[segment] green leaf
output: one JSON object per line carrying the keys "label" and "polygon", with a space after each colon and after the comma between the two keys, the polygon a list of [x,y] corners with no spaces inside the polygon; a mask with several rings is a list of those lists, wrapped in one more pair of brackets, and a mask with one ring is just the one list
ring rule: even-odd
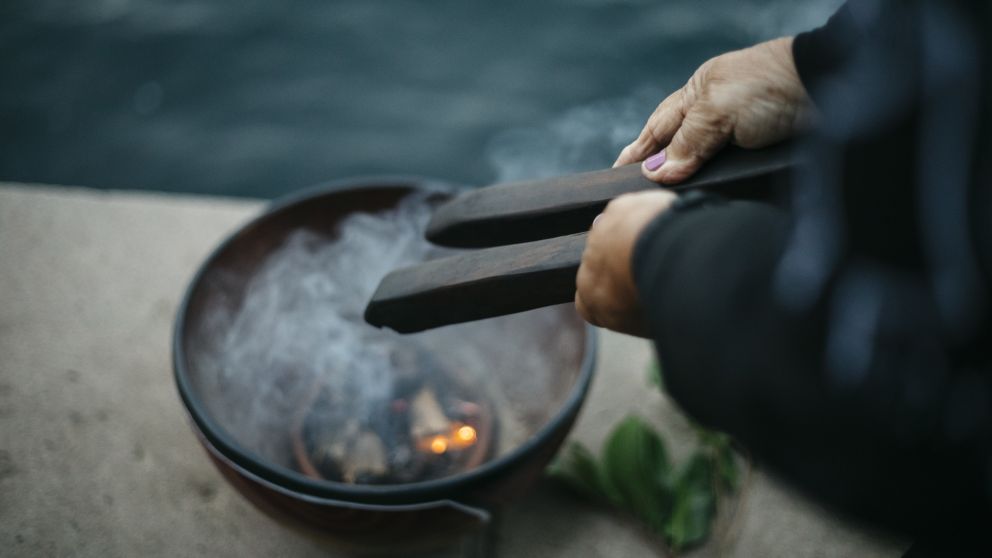
{"label": "green leaf", "polygon": [[602,502],[610,501],[608,491],[604,485],[599,468],[594,457],[585,447],[578,443],[572,442],[549,469],[548,474],[553,478],[563,481],[574,489],[591,499]]}
{"label": "green leaf", "polygon": [[601,460],[597,460],[586,448],[576,443],[570,444],[549,470],[549,475],[561,480],[586,497],[628,511],[658,533],[675,552],[700,544],[709,536],[717,508],[717,500],[723,489],[734,490],[739,483],[738,463],[727,435],[694,425],[698,443],[697,450],[682,468],[676,469],[670,464],[664,441],[650,426],[637,417],[627,417],[613,430],[604,445]]}
{"label": "green leaf", "polygon": [[664,390],[664,384],[661,370],[660,361],[654,360],[649,365],[647,371],[649,384],[659,388],[659,389]]}
{"label": "green leaf", "polygon": [[697,424],[693,423],[692,425],[697,435],[700,445],[707,449],[714,450],[719,450],[730,445],[730,437],[725,433],[707,429]]}
{"label": "green leaf", "polygon": [[618,425],[603,447],[603,476],[608,484],[613,502],[640,517],[653,529],[660,531],[671,508],[672,495],[667,488],[667,478],[670,466],[664,442],[652,428],[636,417],[628,417]]}
{"label": "green leaf", "polygon": [[717,466],[719,479],[723,488],[730,491],[734,491],[738,488],[740,481],[739,469],[735,454],[729,445],[720,449],[717,455]]}
{"label": "green leaf", "polygon": [[678,550],[701,543],[708,537],[716,510],[716,496],[713,481],[713,464],[704,454],[697,452],[683,468],[676,484],[675,499],[671,515],[665,523],[663,532],[673,549]]}

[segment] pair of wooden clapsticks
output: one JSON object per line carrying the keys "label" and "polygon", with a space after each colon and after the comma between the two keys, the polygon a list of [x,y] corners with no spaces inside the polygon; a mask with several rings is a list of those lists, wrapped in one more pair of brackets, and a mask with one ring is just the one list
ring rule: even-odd
{"label": "pair of wooden clapsticks", "polygon": [[[382,280],[365,311],[366,322],[379,327],[386,326],[405,334],[437,327],[508,314],[571,301],[575,292],[575,280],[589,226],[610,200],[622,194],[660,187],[642,176],[639,164],[632,165],[545,180],[500,184],[473,190],[455,197],[438,207],[427,226],[427,239],[442,246],[485,249],[468,251],[391,272]],[[670,188],[677,192],[695,189],[715,190],[732,196],[750,197],[758,195],[790,171],[794,161],[792,144],[784,143],[757,150],[746,150],[728,145],[689,180]]]}

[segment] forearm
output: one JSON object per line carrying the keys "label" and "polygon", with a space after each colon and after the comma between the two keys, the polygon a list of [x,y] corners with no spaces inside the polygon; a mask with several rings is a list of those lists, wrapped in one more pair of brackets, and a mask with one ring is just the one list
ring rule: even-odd
{"label": "forearm", "polygon": [[755,328],[770,308],[772,273],[785,240],[788,222],[783,212],[768,205],[711,198],[702,206],[689,207],[664,214],[648,226],[638,241],[633,262],[635,279],[648,328],[657,345],[666,370],[666,384],[683,406],[699,420],[722,429],[734,426],[743,434],[755,426],[739,423],[741,417],[752,417],[747,408],[765,392],[758,385],[764,379],[742,369],[743,357],[748,356],[748,368],[762,369],[754,363],[772,340],[764,338],[768,331],[757,334]]}

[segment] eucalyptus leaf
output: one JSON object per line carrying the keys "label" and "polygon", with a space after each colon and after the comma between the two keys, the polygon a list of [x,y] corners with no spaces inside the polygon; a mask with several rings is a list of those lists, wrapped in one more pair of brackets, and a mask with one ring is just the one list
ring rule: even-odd
{"label": "eucalyptus leaf", "polygon": [[649,426],[636,417],[628,417],[618,425],[604,446],[602,460],[605,477],[609,484],[616,504],[629,510],[645,520],[651,528],[660,530],[671,507],[672,494],[658,480],[664,477],[670,468],[666,447],[659,435]]}
{"label": "eucalyptus leaf", "polygon": [[729,436],[724,433],[707,429],[699,425],[694,423],[693,428],[696,433],[700,443],[704,448],[711,449],[721,449],[728,446],[730,442]]}
{"label": "eucalyptus leaf", "polygon": [[549,469],[549,475],[562,481],[588,498],[629,512],[662,537],[675,552],[701,543],[709,536],[717,508],[717,500],[722,489],[734,490],[739,482],[737,461],[728,436],[696,426],[698,448],[682,468],[675,468],[670,462],[664,441],[654,429],[637,417],[628,417],[615,427],[605,443],[599,460],[581,444],[571,443]]}
{"label": "eucalyptus leaf", "polygon": [[672,513],[665,525],[664,533],[673,549],[681,549],[701,543],[708,537],[716,510],[716,491],[713,483],[714,473],[714,464],[701,453],[697,453],[689,461],[683,469],[678,481]]}
{"label": "eucalyptus leaf", "polygon": [[655,359],[647,368],[649,384],[657,387],[662,390],[664,390],[664,383],[660,363]]}
{"label": "eucalyptus leaf", "polygon": [[592,500],[605,502],[610,500],[602,479],[600,469],[593,455],[582,445],[572,442],[548,471],[549,475],[562,481]]}
{"label": "eucalyptus leaf", "polygon": [[739,487],[740,481],[739,469],[735,454],[729,445],[720,449],[717,454],[716,463],[718,471],[718,476],[723,488],[730,491],[734,491]]}

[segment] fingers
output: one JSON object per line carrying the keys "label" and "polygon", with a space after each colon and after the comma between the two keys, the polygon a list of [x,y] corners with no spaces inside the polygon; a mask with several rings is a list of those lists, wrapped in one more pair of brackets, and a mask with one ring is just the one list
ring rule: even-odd
{"label": "fingers", "polygon": [[656,109],[652,114],[636,140],[623,149],[613,166],[615,167],[642,161],[649,156],[657,152],[663,146],[668,144],[678,129],[684,116],[684,110],[686,95],[686,88],[682,88],[668,96]]}
{"label": "fingers", "polygon": [[601,326],[601,325],[592,313],[589,307],[582,298],[581,291],[577,290],[575,296],[574,303],[577,311],[582,318],[591,325],[597,326]]}
{"label": "fingers", "polygon": [[645,330],[631,268],[631,262],[633,249],[642,231],[653,218],[667,209],[676,198],[673,192],[660,189],[652,189],[646,191],[622,195],[611,201],[602,214],[595,219],[591,228],[576,277],[575,307],[581,316],[589,323],[624,333],[642,335]]}
{"label": "fingers", "polygon": [[699,101],[692,105],[664,151],[657,156],[648,158],[642,166],[643,175],[653,181],[665,184],[675,184],[685,180],[692,175],[708,160],[727,143],[731,136],[733,128],[731,119],[724,113],[705,101]]}
{"label": "fingers", "polygon": [[713,59],[702,65],[684,86],[664,100],[652,114],[638,138],[622,151],[614,166],[643,161],[642,172],[650,180],[664,184],[674,184],[689,178],[730,139],[733,132],[733,118],[729,112],[716,106],[712,101],[708,84],[711,80],[711,75],[717,68],[717,60]]}
{"label": "fingers", "polygon": [[[597,282],[595,278],[596,271],[600,266],[594,250],[589,251],[589,243],[583,252],[580,264],[576,277],[575,307],[582,318],[589,323],[596,326],[602,327],[602,322],[597,317],[595,311],[595,298],[593,289]],[[594,220],[589,234],[596,234],[600,232],[597,228],[597,222],[603,218],[604,214],[600,213]],[[590,295],[594,300],[586,300]]]}

